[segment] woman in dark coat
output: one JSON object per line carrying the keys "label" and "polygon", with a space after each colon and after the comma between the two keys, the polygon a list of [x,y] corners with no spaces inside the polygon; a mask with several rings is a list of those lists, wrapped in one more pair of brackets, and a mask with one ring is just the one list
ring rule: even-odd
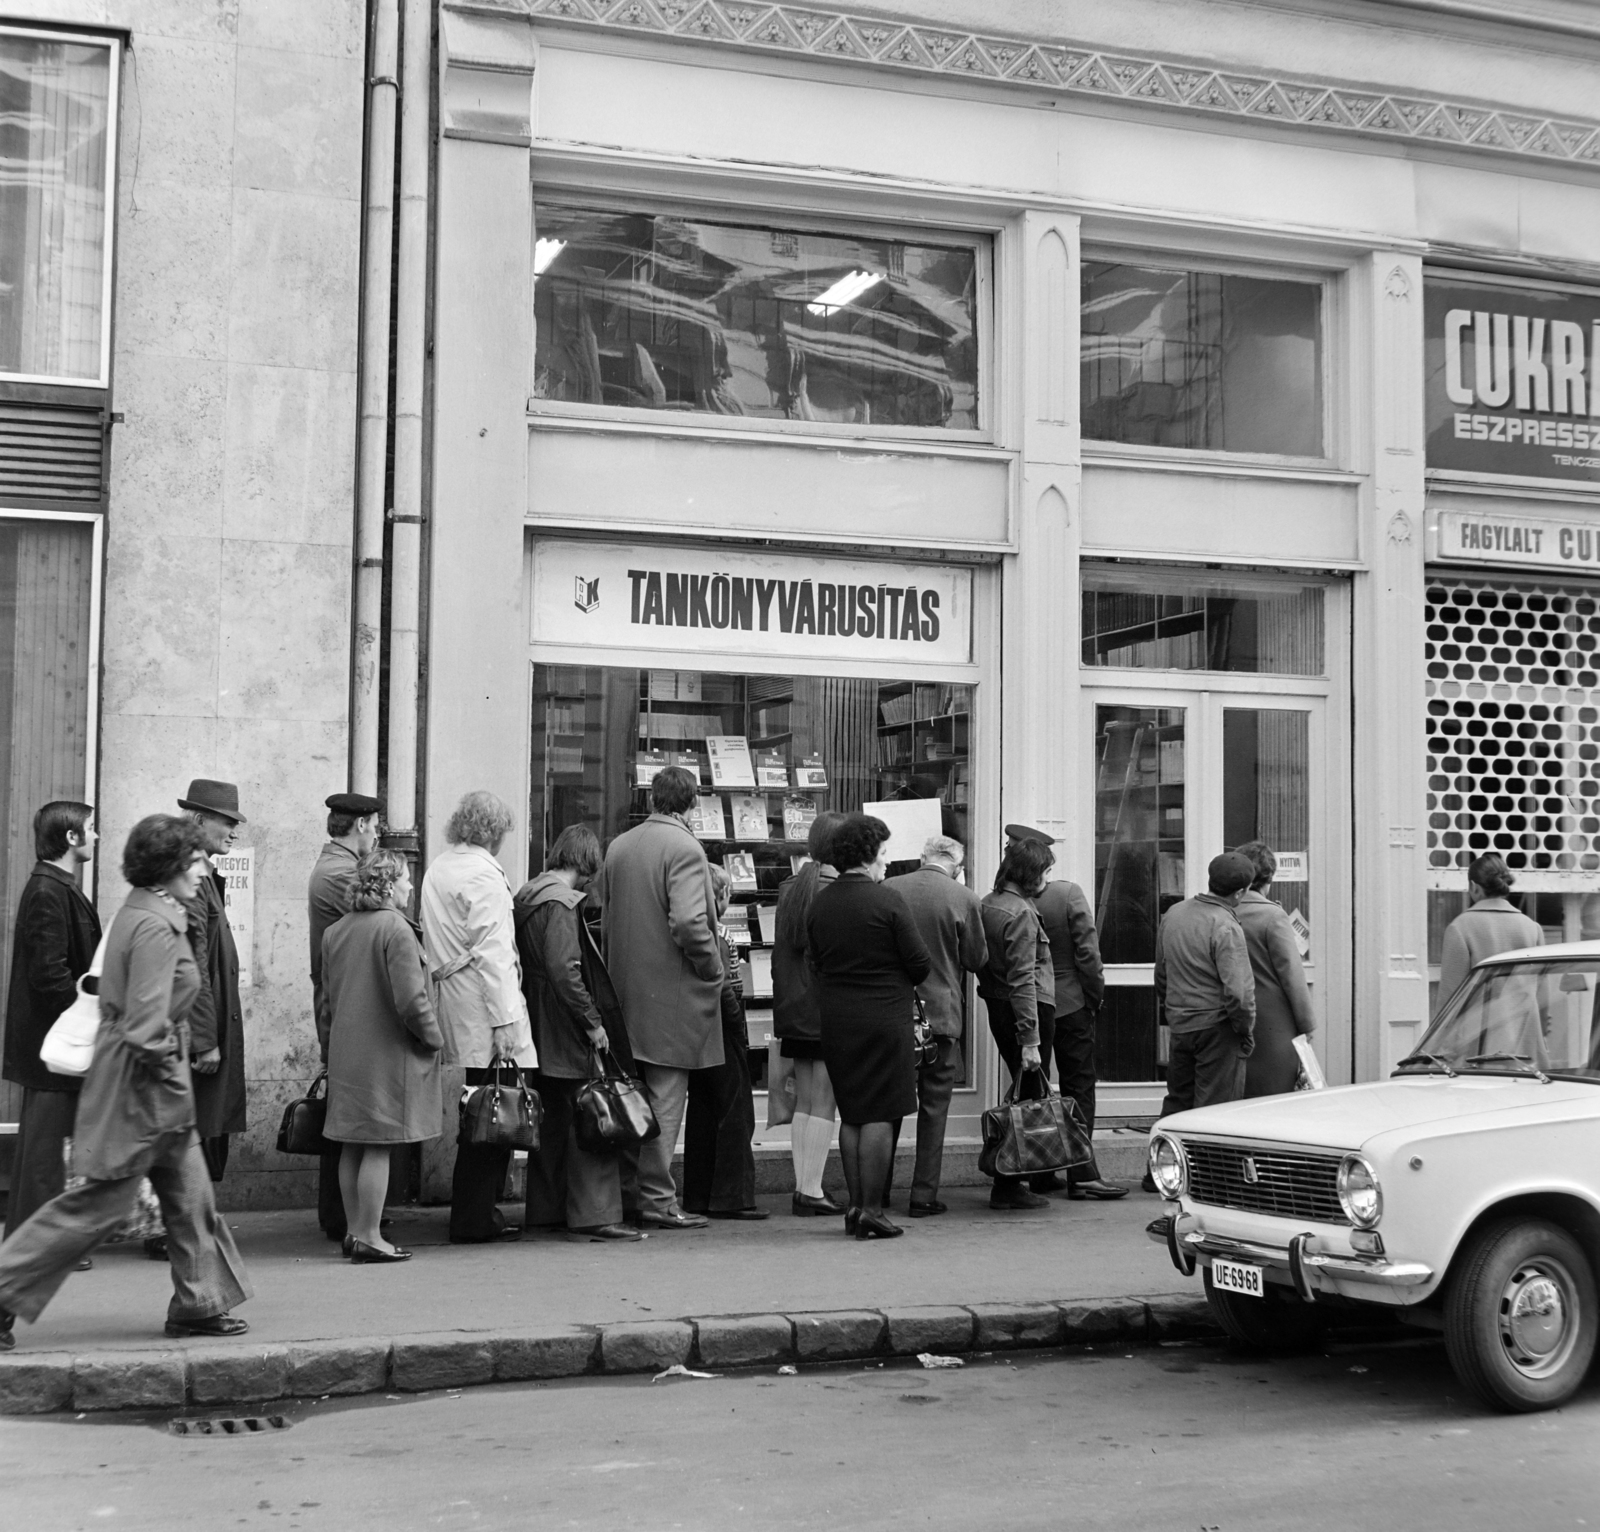
{"label": "woman in dark coat", "polygon": [[917,1109],[913,1031],[915,986],[927,978],[932,962],[902,894],[884,883],[889,828],[876,817],[853,813],[832,833],[827,854],[840,876],[813,900],[807,926],[810,961],[821,983],[821,1047],[840,1113],[840,1147],[851,1204],[845,1228],[859,1239],[895,1237],[904,1231],[883,1212],[901,1120]]}
{"label": "woman in dark coat", "polygon": [[196,1133],[186,1017],[202,984],[187,937],[186,902],[208,869],[196,827],[171,815],[151,815],[134,826],[124,850],[122,872],[133,888],[110,926],[99,986],[100,1025],[93,1057],[79,1097],[74,1132],[74,1169],[85,1181],[46,1203],[0,1247],[0,1351],[13,1348],[15,1317],[35,1321],[70,1271],[135,1210],[141,1178],[148,1176],[161,1204],[167,1231],[173,1289],[165,1329],[168,1336],[234,1336],[249,1328],[227,1311],[251,1295],[228,1225],[215,1210],[210,1179]]}
{"label": "woman in dark coat", "polygon": [[792,1061],[796,1103],[790,1125],[791,1153],[796,1187],[791,1208],[796,1216],[828,1216],[844,1211],[822,1190],[822,1178],[834,1132],[836,1104],[821,1050],[820,993],[808,959],[806,926],[814,897],[836,877],[827,855],[827,841],[846,816],[825,810],[814,818],[807,837],[808,862],[781,887],[776,908],[772,961],[774,1030],[782,1057]]}
{"label": "woman in dark coat", "polygon": [[601,869],[601,850],[594,833],[584,826],[568,826],[549,850],[546,871],[523,886],[514,899],[514,921],[523,988],[539,1063],[535,1081],[544,1110],[539,1149],[528,1157],[526,1189],[526,1224],[529,1228],[566,1226],[569,1234],[591,1240],[636,1241],[644,1236],[624,1223],[619,1155],[590,1153],[577,1141],[573,1128],[577,1092],[596,1070],[596,1051],[608,1051],[615,1066],[631,1075],[634,1065],[618,1000],[593,932],[583,914],[587,892]]}
{"label": "woman in dark coat", "polygon": [[1242,927],[1254,977],[1256,1013],[1253,1050],[1246,1064],[1246,1098],[1294,1091],[1301,1066],[1294,1039],[1314,1033],[1316,1023],[1294,930],[1282,906],[1265,895],[1278,869],[1275,853],[1262,841],[1253,841],[1237,847],[1237,852],[1251,862],[1257,874],[1249,890],[1242,895],[1235,912]]}
{"label": "woman in dark coat", "polygon": [[749,1059],[749,1037],[737,954],[725,928],[720,923],[731,898],[731,879],[724,867],[713,863],[710,868],[725,973],[721,1001],[724,1063],[690,1073],[683,1154],[683,1202],[684,1210],[720,1219],[765,1220],[770,1214],[755,1205],[755,1168],[753,1150],[755,1119]]}
{"label": "woman in dark coat", "polygon": [[440,1062],[444,1041],[430,996],[420,932],[405,913],[413,887],[405,858],[377,849],[359,859],[350,891],[350,911],[324,932],[322,959],[324,1022],[328,1038],[328,1108],[324,1136],[344,1145],[338,1172],[348,1228],[343,1251],[356,1264],[400,1262],[411,1256],[382,1237],[380,1223],[388,1187],[391,1145],[428,1141],[442,1133],[442,1084]]}

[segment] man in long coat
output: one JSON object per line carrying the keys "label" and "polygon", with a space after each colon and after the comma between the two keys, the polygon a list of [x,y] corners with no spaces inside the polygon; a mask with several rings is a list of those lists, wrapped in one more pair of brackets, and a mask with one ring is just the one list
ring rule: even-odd
{"label": "man in long coat", "polygon": [[639,1218],[647,1228],[704,1228],[707,1218],[681,1210],[670,1165],[686,1105],[689,1072],[722,1064],[721,993],[724,969],[716,928],[715,901],[705,852],[686,824],[699,787],[695,777],[681,767],[667,767],[652,778],[650,818],[621,835],[609,847],[600,876],[605,958],[619,997],[632,1049],[661,1129],[660,1137],[640,1147],[638,1169]]}
{"label": "man in long coat", "polygon": [[[247,1125],[243,1018],[239,987],[239,959],[227,918],[225,877],[213,867],[188,907],[190,938],[203,984],[189,1018],[197,1132],[212,1182],[220,1182],[226,1170],[230,1135],[244,1131]],[[233,845],[245,818],[239,811],[236,784],[196,778],[178,804],[200,828],[209,857],[225,854]]]}
{"label": "man in long coat", "polygon": [[76,998],[78,978],[88,971],[102,932],[97,912],[78,886],[79,869],[94,854],[94,808],[81,802],[61,800],[45,804],[33,818],[37,863],[24,888],[16,917],[5,1031],[3,1077],[23,1088],[23,1101],[7,1206],[5,1233],[14,1232],[38,1208],[65,1189],[64,1141],[72,1135],[79,1079],[53,1073],[40,1061],[40,1050],[49,1029]]}
{"label": "man in long coat", "polygon": [[[322,993],[322,942],[325,931],[348,911],[350,894],[359,858],[376,847],[379,837],[378,823],[382,807],[380,799],[356,793],[337,793],[326,798],[328,842],[323,846],[308,881],[308,916],[313,1013],[323,1067],[327,1066],[329,1038]],[[347,1232],[346,1215],[339,1185],[339,1145],[319,1159],[318,1223],[330,1240],[341,1241]]]}

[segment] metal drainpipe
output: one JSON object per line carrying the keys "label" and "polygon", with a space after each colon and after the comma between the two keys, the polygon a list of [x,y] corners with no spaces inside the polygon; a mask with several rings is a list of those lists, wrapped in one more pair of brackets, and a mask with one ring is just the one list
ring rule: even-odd
{"label": "metal drainpipe", "polygon": [[368,105],[367,170],[358,454],[358,488],[353,626],[350,788],[369,795],[377,792],[379,759],[379,695],[386,463],[389,396],[389,346],[393,260],[393,212],[399,23],[398,0],[376,0]]}
{"label": "metal drainpipe", "polygon": [[423,404],[426,312],[427,206],[429,159],[431,0],[404,0],[401,64],[399,226],[395,324],[394,479],[389,639],[388,745],[386,811],[391,836],[411,850],[416,846],[420,597],[422,536]]}

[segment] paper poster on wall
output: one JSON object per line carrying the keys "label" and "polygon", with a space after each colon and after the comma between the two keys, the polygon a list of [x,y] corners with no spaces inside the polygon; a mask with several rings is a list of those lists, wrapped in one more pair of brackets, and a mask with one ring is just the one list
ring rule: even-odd
{"label": "paper poster on wall", "polygon": [[234,846],[229,852],[212,858],[226,885],[225,899],[228,922],[238,954],[240,988],[251,987],[253,983],[254,895],[255,852],[253,847]]}
{"label": "paper poster on wall", "polygon": [[1276,851],[1277,866],[1272,880],[1276,883],[1303,883],[1308,881],[1308,857],[1305,851]]}
{"label": "paper poster on wall", "polygon": [[932,798],[862,803],[862,813],[880,818],[889,826],[891,833],[888,849],[888,861],[919,861],[926,841],[942,833],[942,816],[940,799]]}
{"label": "paper poster on wall", "polygon": [[1301,958],[1309,957],[1311,929],[1309,922],[1303,912],[1297,909],[1290,913],[1289,922],[1293,930]]}

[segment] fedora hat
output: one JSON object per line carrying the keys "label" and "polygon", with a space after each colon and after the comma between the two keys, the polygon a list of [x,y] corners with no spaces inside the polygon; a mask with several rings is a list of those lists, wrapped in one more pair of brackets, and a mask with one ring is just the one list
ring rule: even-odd
{"label": "fedora hat", "polygon": [[246,818],[239,811],[237,786],[233,783],[204,779],[192,779],[187,795],[178,800],[178,806],[186,810],[205,813],[228,819],[236,824],[247,823]]}

